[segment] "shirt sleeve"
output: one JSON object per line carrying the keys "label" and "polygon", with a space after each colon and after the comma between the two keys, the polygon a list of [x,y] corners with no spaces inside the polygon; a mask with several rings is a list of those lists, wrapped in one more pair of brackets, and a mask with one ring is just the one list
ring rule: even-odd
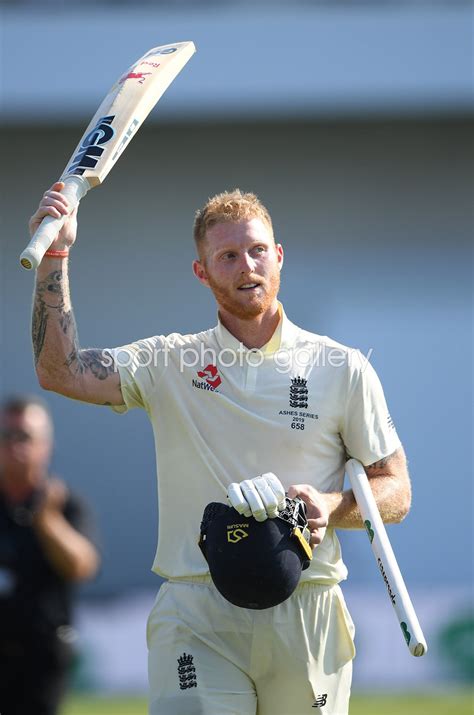
{"label": "shirt sleeve", "polygon": [[101,549],[101,542],[96,517],[88,503],[80,496],[75,493],[70,493],[66,502],[64,509],[64,515],[70,525],[86,538],[100,551]]}
{"label": "shirt sleeve", "polygon": [[132,408],[139,407],[148,409],[149,398],[156,388],[166,365],[166,340],[164,336],[154,336],[127,345],[107,350],[112,356],[120,377],[120,385],[125,405],[111,407],[116,413],[123,413]]}
{"label": "shirt sleeve", "polygon": [[382,386],[376,372],[369,362],[364,363],[361,358],[360,365],[350,364],[346,404],[341,434],[348,456],[357,459],[367,466],[391,454],[400,447],[401,443],[389,413]]}

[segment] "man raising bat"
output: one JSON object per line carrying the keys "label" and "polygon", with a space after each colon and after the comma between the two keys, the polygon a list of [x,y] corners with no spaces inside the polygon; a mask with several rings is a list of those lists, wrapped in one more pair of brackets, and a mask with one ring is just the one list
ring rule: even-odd
{"label": "man raising bat", "polygon": [[[335,529],[364,527],[351,490],[343,491],[344,467],[348,454],[363,463],[384,522],[400,522],[409,510],[411,493],[404,452],[388,412],[381,385],[372,367],[356,352],[325,337],[308,332],[290,322],[278,300],[284,248],[275,241],[271,217],[256,195],[235,190],[214,196],[195,215],[194,232],[197,254],[192,271],[199,282],[213,292],[218,310],[218,326],[193,335],[159,335],[116,349],[80,349],[68,284],[68,255],[76,237],[76,219],[58,183],[46,192],[29,224],[32,234],[45,216],[66,217],[65,224],[38,268],[33,311],[33,342],[38,379],[42,387],[85,402],[110,405],[117,413],[135,407],[145,408],[152,422],[156,445],[160,520],[158,545],[153,570],[166,578],[150,615],[147,628],[151,715],[301,715],[312,712],[347,715],[354,653],[354,629],[339,584],[347,575]],[[229,501],[236,510],[236,526],[228,541],[244,538],[247,520],[277,519],[286,492],[291,497],[301,496],[307,504],[313,558],[293,593],[281,604],[260,610],[232,605],[215,589],[197,539],[203,509],[208,503]]]}

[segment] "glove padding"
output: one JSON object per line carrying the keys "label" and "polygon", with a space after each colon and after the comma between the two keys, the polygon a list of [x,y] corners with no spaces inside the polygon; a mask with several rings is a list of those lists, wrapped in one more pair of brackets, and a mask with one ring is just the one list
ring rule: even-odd
{"label": "glove padding", "polygon": [[267,473],[249,480],[245,480],[239,483],[231,483],[228,488],[227,502],[242,515],[246,517],[253,516],[257,521],[262,522],[269,518],[274,518],[278,516],[279,510],[285,507],[285,490],[279,479],[272,473]]}

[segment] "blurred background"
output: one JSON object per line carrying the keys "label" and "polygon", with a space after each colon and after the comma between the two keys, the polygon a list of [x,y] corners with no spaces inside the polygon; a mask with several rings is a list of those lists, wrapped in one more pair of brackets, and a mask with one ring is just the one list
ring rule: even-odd
{"label": "blurred background", "polygon": [[[191,231],[194,212],[211,194],[238,186],[257,193],[273,215],[276,237],[287,248],[281,296],[289,318],[306,328],[367,352],[382,381],[390,410],[408,456],[414,491],[412,511],[402,526],[388,527],[390,537],[430,645],[428,656],[414,660],[406,649],[364,533],[350,532],[340,535],[350,575],[344,591],[357,628],[354,690],[443,690],[466,683],[473,669],[472,305],[473,73],[473,3],[459,0],[368,1],[194,0],[71,2],[14,0],[0,4],[1,41],[2,223],[0,253],[0,398],[13,392],[39,391],[32,365],[29,327],[33,275],[20,269],[17,258],[27,239],[27,221],[44,191],[57,178],[107,89],[125,69],[151,46],[193,39],[198,51],[161,100],[102,187],[89,195],[80,208],[80,234],[70,262],[73,300],[82,346],[114,346],[157,333],[196,331],[216,324],[213,300],[190,274],[194,250]],[[103,566],[99,578],[82,590],[78,610],[81,658],[76,687],[121,693],[146,691],[145,621],[160,581],[150,570],[156,543],[157,519],[153,436],[145,414],[134,412],[124,416],[47,394],[56,424],[55,471],[93,502],[103,535]]]}

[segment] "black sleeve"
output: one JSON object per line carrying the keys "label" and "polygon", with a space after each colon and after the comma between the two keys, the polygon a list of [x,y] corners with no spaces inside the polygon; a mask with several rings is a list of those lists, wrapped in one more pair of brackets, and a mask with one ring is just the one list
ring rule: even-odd
{"label": "black sleeve", "polygon": [[99,550],[101,550],[100,536],[96,518],[91,508],[84,499],[76,494],[70,492],[66,501],[63,511],[64,516],[69,523],[80,533],[85,537]]}

